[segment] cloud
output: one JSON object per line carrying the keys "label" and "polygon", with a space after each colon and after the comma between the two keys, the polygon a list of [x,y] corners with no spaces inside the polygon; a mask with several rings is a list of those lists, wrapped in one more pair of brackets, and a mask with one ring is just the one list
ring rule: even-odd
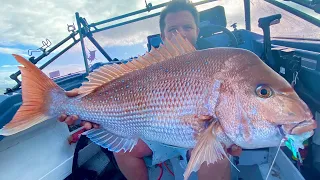
{"label": "cloud", "polygon": [[19,65],[2,65],[1,68],[8,68],[17,67]]}
{"label": "cloud", "polygon": [[[77,26],[75,19],[75,12],[79,12],[81,17],[85,17],[88,22],[91,23],[99,21],[125,13],[131,12],[145,7],[144,1],[136,0],[119,0],[115,3],[114,1],[84,0],[71,0],[67,1],[61,0],[33,1],[31,4],[29,0],[21,0],[17,1],[7,1],[0,6],[0,11],[7,16],[3,16],[0,20],[0,45],[4,45],[7,46],[17,44],[33,45],[38,47],[42,46],[42,41],[48,38],[55,45],[70,34],[67,30],[67,24],[71,24],[73,23]],[[128,40],[127,42],[136,40],[143,35],[147,33],[145,32],[139,35],[138,30],[133,30],[134,34],[127,29],[123,29],[129,34],[134,36],[137,35],[139,36]],[[116,36],[113,38],[109,32],[105,42],[109,44],[113,42],[117,44],[120,41],[114,40],[116,41],[110,40],[118,37]],[[153,5],[160,4],[160,0],[152,1]],[[126,34],[123,30],[121,34]]]}
{"label": "cloud", "polygon": [[[61,0],[35,1],[31,3],[27,0],[21,0],[19,1],[8,1],[0,6],[0,11],[7,16],[0,19],[0,46],[11,46],[17,44],[31,45],[38,47],[42,47],[42,41],[48,39],[55,45],[70,34],[67,30],[67,24],[73,24],[77,27],[75,19],[75,12],[79,12],[81,17],[85,17],[89,24],[127,13],[145,8],[145,2],[140,0],[126,0],[110,1],[88,0],[71,0],[67,1]],[[158,25],[159,17],[155,17],[134,23],[133,23],[94,34],[94,36],[101,45],[110,47],[114,46],[133,45],[147,42],[146,37],[153,34],[159,33],[159,29]],[[111,25],[150,14],[160,12],[161,8],[153,11],[137,15],[106,24],[97,26],[99,28]],[[154,6],[167,1],[155,0],[148,0]],[[207,5],[199,8],[200,10],[215,4]],[[81,49],[79,45],[75,50],[78,51]]]}
{"label": "cloud", "polygon": [[[1,4],[0,8],[0,12],[5,15],[0,20],[0,46],[11,46],[19,44],[41,47],[43,42],[47,38],[55,45],[70,34],[67,30],[67,24],[73,23],[77,26],[75,19],[75,12],[79,12],[81,17],[85,17],[89,24],[127,13],[145,8],[145,2],[142,0],[120,0],[114,1],[92,0],[71,0],[67,1],[63,0],[32,1],[32,3],[28,0],[12,0]],[[158,20],[159,16],[154,18],[141,21],[94,34],[94,36],[101,45],[109,47],[115,46],[132,45],[146,43],[146,36],[159,33]],[[274,30],[272,32],[278,35],[290,35],[294,36],[303,35],[309,37],[319,37],[319,33],[315,33],[318,27],[305,23],[288,13],[285,13],[280,27],[276,29],[273,25]],[[229,29],[231,24],[238,22],[238,28],[244,28],[244,10],[243,1],[225,0],[226,1],[218,0],[220,1],[207,3],[197,7],[200,11],[218,5],[224,5]],[[253,29],[260,33],[261,29],[257,27],[258,18],[277,13],[284,13],[284,11],[277,8],[264,1],[256,0],[251,1],[252,15],[251,13]],[[160,9],[131,17],[115,22],[110,23],[109,25],[161,11],[161,9]],[[154,6],[167,1],[155,0],[147,0]],[[80,46],[77,46],[76,51],[81,50]],[[197,2],[198,0],[192,1]]]}
{"label": "cloud", "polygon": [[129,25],[119,27],[105,31],[100,32],[95,34],[94,35],[99,43],[103,46],[110,47],[115,46],[119,46],[128,45],[128,46],[147,42],[147,36],[154,34],[160,33],[160,31],[158,27],[158,23],[159,17],[156,17],[148,19],[139,22],[128,24]]}
{"label": "cloud", "polygon": [[[44,40],[49,39],[53,46],[65,38],[71,33],[67,31],[67,24],[73,24],[77,27],[75,19],[75,12],[79,12],[81,17],[85,17],[89,24],[127,13],[145,8],[145,2],[140,0],[126,0],[110,1],[88,0],[71,0],[67,1],[61,0],[35,1],[31,3],[27,0],[21,0],[17,1],[8,1],[0,6],[0,11],[7,16],[0,19],[0,46],[11,46],[16,44],[20,44],[41,47]],[[159,17],[152,18],[111,29],[93,34],[97,41],[104,47],[127,46],[147,43],[147,36],[159,33]],[[162,8],[123,19],[96,27],[100,28],[111,25],[150,14],[159,12]],[[199,6],[199,10],[207,9],[220,3],[215,2]],[[167,1],[155,0],[147,0],[154,6]],[[78,52],[81,51],[80,43],[70,51]],[[86,45],[90,47],[94,46],[86,39]],[[59,48],[56,52],[62,49],[72,42],[71,40],[70,43],[66,44]]]}
{"label": "cloud", "polygon": [[30,57],[26,54],[26,50],[16,48],[0,47],[0,53],[5,54],[18,54],[26,57]]}
{"label": "cloud", "polygon": [[[0,67],[3,68],[15,68],[21,65],[3,65],[1,66]],[[44,65],[42,64],[36,64],[38,67]],[[17,68],[17,70],[18,70],[18,69]]]}

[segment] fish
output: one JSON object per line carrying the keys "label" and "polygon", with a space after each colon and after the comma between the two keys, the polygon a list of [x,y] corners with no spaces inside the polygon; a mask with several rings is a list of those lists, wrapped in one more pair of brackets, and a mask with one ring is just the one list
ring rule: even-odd
{"label": "fish", "polygon": [[[79,88],[79,95],[75,97],[67,97],[64,90],[33,64],[19,55],[14,54],[15,59],[24,66],[19,66],[22,76],[22,96],[23,102],[11,121],[0,130],[0,135],[8,136],[18,133],[44,121],[54,118],[61,114],[78,115],[79,119],[85,120],[101,125],[98,129],[92,129],[83,133],[93,142],[114,152],[130,152],[137,143],[138,139],[153,141],[169,146],[192,149],[191,156],[184,174],[184,179],[188,179],[191,173],[198,171],[202,163],[210,164],[229,157],[224,150],[234,144],[246,149],[253,149],[271,147],[277,147],[282,139],[287,136],[298,139],[302,141],[312,136],[316,127],[316,123],[308,106],[297,94],[291,85],[281,76],[263,62],[259,57],[249,50],[226,47],[198,50],[178,33],[170,40],[166,40],[160,46],[126,63],[121,64],[105,65],[91,72]],[[200,117],[213,117],[206,120]]]}

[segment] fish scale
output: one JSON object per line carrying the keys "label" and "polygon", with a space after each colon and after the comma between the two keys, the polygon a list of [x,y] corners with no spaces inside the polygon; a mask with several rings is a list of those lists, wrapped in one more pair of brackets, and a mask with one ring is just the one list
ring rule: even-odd
{"label": "fish scale", "polygon": [[172,40],[167,40],[157,49],[153,48],[146,54],[124,64],[105,65],[90,73],[87,79],[78,90],[78,96],[70,98],[66,96],[64,91],[32,63],[20,56],[15,55],[16,60],[25,66],[20,68],[22,76],[22,95],[23,103],[11,121],[0,130],[0,135],[12,135],[60,114],[77,115],[81,119],[100,124],[100,128],[94,128],[83,133],[95,143],[114,152],[131,151],[136,145],[140,139],[177,147],[193,149],[184,176],[186,180],[192,171],[197,171],[203,162],[214,163],[228,156],[223,146],[229,148],[232,144],[251,149],[277,146],[284,137],[292,134],[291,138],[297,147],[303,147],[301,143],[312,135],[316,125],[309,108],[299,97],[289,83],[281,76],[275,72],[253,53],[244,49],[230,48],[216,48],[196,51],[194,47],[178,33]]}
{"label": "fish scale", "polygon": [[[86,107],[82,108],[71,108],[80,110],[65,113],[70,114],[76,114],[82,119],[89,119],[93,122],[100,124],[110,131],[118,133],[122,135],[135,134],[157,140],[165,134],[165,139],[171,142],[167,144],[175,144],[169,137],[173,138],[177,135],[184,135],[191,139],[188,141],[194,141],[193,135],[194,131],[188,131],[188,122],[185,129],[175,127],[180,125],[180,120],[181,116],[195,113],[194,109],[197,105],[196,101],[202,98],[201,93],[205,87],[208,87],[207,82],[203,80],[179,76],[172,76],[169,72],[173,69],[177,69],[168,64],[169,68],[164,65],[159,68],[157,72],[152,69],[148,71],[154,71],[154,75],[153,81],[143,74],[139,74],[140,79],[136,79],[136,81],[131,81],[132,86],[124,89],[127,85],[124,77],[116,82],[106,85],[96,92],[80,100],[85,102],[70,103],[76,105],[89,104],[89,112],[83,114]],[[117,97],[121,97],[118,99],[110,98],[108,105],[95,103],[98,99],[95,97],[99,97],[99,101],[105,101],[100,98]],[[128,126],[134,127],[135,131],[130,131],[122,132],[124,123]],[[179,70],[178,72],[186,71],[187,72],[192,72],[193,66],[186,66],[190,69]],[[103,91],[108,91],[108,96],[96,96],[96,94],[101,95]],[[143,82],[148,82],[143,86],[135,87],[135,85]],[[143,127],[150,127],[151,133],[147,133]],[[129,98],[131,103],[125,100],[126,95],[130,94]],[[171,119],[175,119],[175,123],[170,123]],[[163,71],[163,69],[170,69],[170,71]],[[165,129],[162,131],[156,131],[161,129]],[[143,97],[141,98],[134,98],[136,97]],[[185,111],[189,109],[192,111]],[[144,106],[141,105],[142,101]],[[163,143],[168,143],[164,141]]]}

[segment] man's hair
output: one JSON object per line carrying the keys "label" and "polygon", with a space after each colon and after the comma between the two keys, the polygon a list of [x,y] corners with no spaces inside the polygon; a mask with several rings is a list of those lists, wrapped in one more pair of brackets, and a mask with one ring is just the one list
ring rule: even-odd
{"label": "man's hair", "polygon": [[187,11],[191,13],[194,18],[196,26],[198,27],[199,25],[199,13],[193,4],[192,4],[188,2],[182,1],[171,1],[162,11],[160,15],[160,20],[159,22],[160,26],[160,30],[162,34],[164,33],[164,29],[166,24],[165,23],[165,19],[168,13],[174,13],[182,11]]}

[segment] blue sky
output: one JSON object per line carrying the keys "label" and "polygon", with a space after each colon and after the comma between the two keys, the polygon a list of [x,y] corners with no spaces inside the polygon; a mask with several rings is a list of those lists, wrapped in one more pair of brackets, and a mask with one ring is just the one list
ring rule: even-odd
{"label": "blue sky", "polygon": [[[42,46],[42,42],[47,38],[52,42],[52,46],[56,44],[69,35],[67,28],[67,24],[76,24],[75,19],[75,12],[79,12],[81,17],[85,17],[89,24],[137,10],[145,7],[144,0],[122,0],[112,1],[108,0],[104,1],[92,0],[68,0],[70,1],[61,0],[33,1],[31,4],[28,0],[21,0],[17,1],[7,1],[0,6],[0,11],[3,15],[0,21],[0,94],[5,87],[11,87],[16,83],[9,78],[9,75],[17,71],[17,63],[11,54],[15,53],[29,58],[28,53],[28,49],[36,49]],[[112,58],[126,59],[130,57],[144,54],[146,50],[147,36],[159,33],[158,21],[158,17],[123,26],[94,34],[95,38],[99,43]],[[283,17],[279,25],[272,26],[271,30],[271,34],[275,36],[286,36],[320,38],[320,29],[280,9],[260,0],[251,0],[251,7],[252,10],[251,15],[252,29],[254,32],[261,33],[261,29],[257,27],[258,19],[265,16],[281,13]],[[84,70],[83,59],[80,44],[79,43],[43,70],[45,73],[60,70],[61,75]],[[226,14],[228,27],[236,21],[239,29],[244,28],[244,20],[243,5],[242,1],[226,0],[221,0],[196,7],[199,11],[218,5],[224,6]],[[39,62],[40,65],[47,61],[51,57],[63,49],[63,46]],[[96,62],[106,62],[107,60],[98,51],[96,54],[97,59]],[[84,44],[91,50],[98,50],[87,39]],[[146,1],[156,5],[165,2],[160,0],[150,0]],[[136,18],[150,13],[145,13],[130,18]],[[152,13],[159,12],[161,9],[151,12]],[[34,53],[36,57],[41,53]],[[293,2],[284,2],[289,4]],[[129,18],[123,20],[129,20]]]}

